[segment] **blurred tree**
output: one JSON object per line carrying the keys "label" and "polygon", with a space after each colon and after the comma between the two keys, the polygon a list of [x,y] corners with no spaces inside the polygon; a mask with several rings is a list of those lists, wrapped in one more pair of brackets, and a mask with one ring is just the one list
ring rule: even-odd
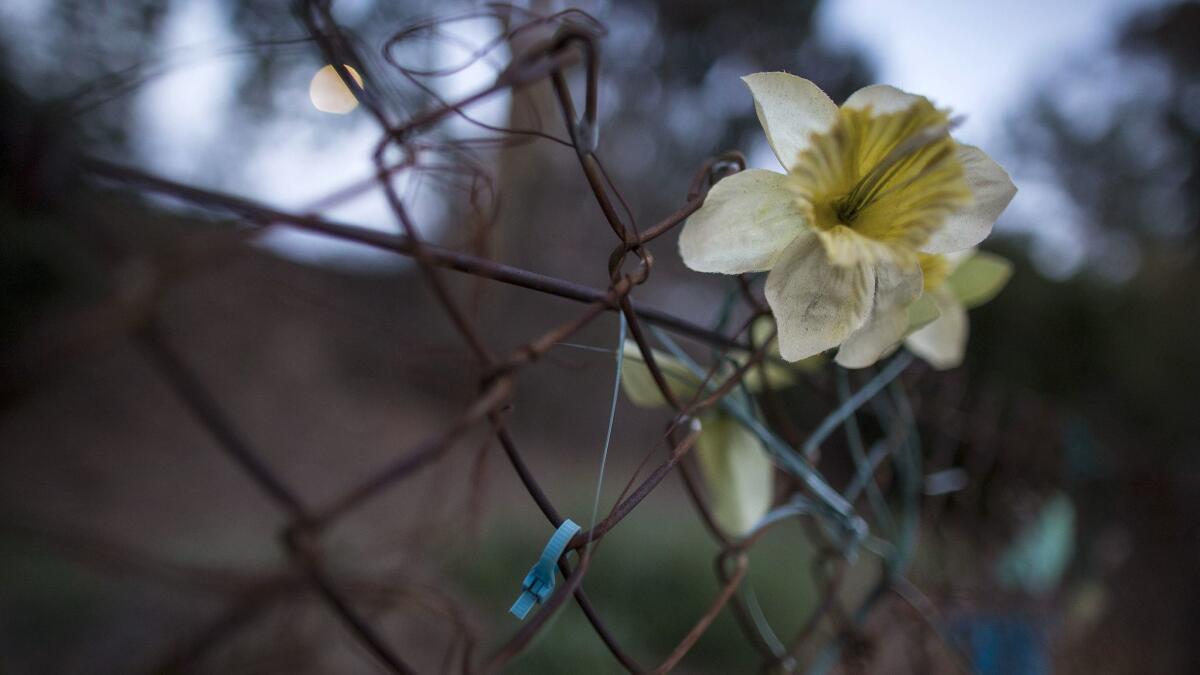
{"label": "blurred tree", "polygon": [[1077,208],[1089,254],[1104,276],[1126,277],[1136,267],[1139,252],[1150,246],[1157,265],[1169,249],[1175,262],[1193,262],[1200,228],[1200,59],[1195,48],[1195,36],[1200,33],[1200,3],[1188,2],[1135,15],[1122,29],[1115,52],[1060,73],[1034,99],[1029,111],[1012,125],[1012,136],[1024,165],[1063,189]]}
{"label": "blurred tree", "polygon": [[[1200,661],[1200,652],[1183,636],[1196,633],[1200,590],[1193,584],[1180,584],[1200,562],[1200,530],[1193,515],[1200,509],[1200,421],[1194,412],[1195,393],[1200,386],[1200,325],[1189,316],[1200,288],[1197,246],[1200,239],[1200,58],[1194,39],[1200,32],[1200,3],[1187,2],[1135,14],[1125,23],[1111,52],[1058,72],[1010,127],[1025,175],[1039,177],[1065,194],[1077,216],[1085,262],[1078,275],[1063,283],[1050,282],[1027,267],[1014,275],[1012,286],[973,323],[972,365],[977,373],[1051,396],[1064,417],[1065,476],[1081,505],[1081,541],[1090,543],[1077,553],[1078,572],[1108,577],[1111,608],[1095,632],[1063,653],[1060,664],[1066,672],[1191,672]],[[1030,230],[1051,225],[1035,221]]]}
{"label": "blurred tree", "polygon": [[[817,34],[814,22],[817,0],[781,3],[760,0],[732,3],[714,0],[653,2],[626,0],[612,4],[597,15],[610,31],[601,42],[600,137],[599,154],[640,222],[647,224],[679,207],[694,170],[708,157],[727,150],[739,150],[748,155],[767,148],[749,93],[739,77],[756,71],[785,70],[813,80],[838,102],[870,81],[869,67],[859,53],[832,47]],[[573,154],[545,144],[535,147],[551,170],[537,172],[537,182],[523,186],[521,176],[502,175],[506,204],[520,204],[502,220],[500,237],[537,237],[539,269],[574,279],[585,269],[592,283],[603,278],[603,263],[591,258],[581,267],[579,253],[611,248],[613,240],[576,171],[555,170],[575,163]],[[673,235],[655,249],[665,252],[656,259],[656,274],[677,274],[683,269],[673,252]],[[541,109],[548,130],[564,135],[560,115],[551,105]],[[555,223],[577,223],[582,218],[595,224],[565,231]],[[520,265],[530,263],[528,252],[523,260],[517,246],[505,245]],[[698,284],[716,282],[691,276]]]}
{"label": "blurred tree", "polygon": [[[1004,317],[1008,330],[991,334],[995,340],[978,357],[1029,358],[1025,365],[1009,371],[1015,378],[1059,394],[1082,395],[1104,391],[1102,399],[1118,404],[1108,420],[1121,420],[1156,439],[1156,453],[1142,456],[1153,462],[1160,452],[1182,457],[1180,449],[1200,446],[1200,424],[1185,403],[1200,384],[1200,362],[1192,346],[1200,340],[1196,322],[1181,320],[1179,310],[1200,285],[1196,245],[1200,236],[1200,96],[1200,58],[1195,53],[1193,36],[1200,33],[1200,3],[1189,2],[1133,16],[1122,30],[1115,52],[1085,67],[1065,72],[1034,98],[1027,113],[1010,126],[1023,165],[1065,191],[1087,228],[1080,243],[1091,256],[1083,274],[1067,285],[1049,285],[1032,274],[1015,274],[1015,288],[1001,297],[1002,303],[984,316]],[[1116,76],[1123,84],[1118,90],[1105,85]]]}

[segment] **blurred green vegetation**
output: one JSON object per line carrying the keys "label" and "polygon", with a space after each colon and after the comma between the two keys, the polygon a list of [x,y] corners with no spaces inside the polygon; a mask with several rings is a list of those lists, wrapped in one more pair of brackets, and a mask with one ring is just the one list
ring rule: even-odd
{"label": "blurred green vegetation", "polygon": [[[646,517],[633,517],[606,537],[593,560],[584,587],[616,638],[643,666],[652,666],[669,654],[710,606],[719,589],[713,570],[716,549],[710,537],[691,516],[684,514],[662,516],[657,510]],[[791,523],[780,526],[752,551],[748,581],[765,615],[781,635],[795,635],[816,605],[817,597],[811,573],[814,555],[802,528]],[[511,630],[520,624],[507,611],[518,593],[520,581],[546,542],[524,531],[493,533],[480,542],[487,557],[469,556],[451,565],[450,573],[461,578],[464,590],[479,603],[483,616],[496,617]],[[573,602],[513,665],[513,672],[546,673],[603,673],[612,671],[614,660]],[[729,611],[722,612],[681,664],[683,672],[727,673],[742,672],[758,659]],[[489,631],[503,637],[507,630]]]}

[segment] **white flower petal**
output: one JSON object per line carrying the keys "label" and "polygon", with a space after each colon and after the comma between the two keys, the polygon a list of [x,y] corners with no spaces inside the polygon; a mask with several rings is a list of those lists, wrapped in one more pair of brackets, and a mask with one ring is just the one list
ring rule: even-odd
{"label": "white flower petal", "polygon": [[864,109],[870,107],[873,113],[877,115],[898,112],[906,109],[915,103],[924,99],[924,97],[908,93],[889,85],[876,84],[865,87],[855,92],[843,102],[843,107],[855,109]]}
{"label": "white flower petal", "polygon": [[757,115],[773,151],[785,169],[790,169],[795,163],[800,152],[809,146],[809,136],[814,132],[824,132],[832,126],[837,116],[837,107],[828,96],[809,80],[783,72],[754,73],[742,78],[751,90]]}
{"label": "white flower petal", "polygon": [[773,498],[774,466],[759,438],[737,421],[724,414],[716,413],[705,417],[702,422],[702,430],[697,441],[696,451],[709,493],[714,518],[720,526],[736,536],[748,533],[768,511]]}
{"label": "white flower petal", "polygon": [[995,222],[1014,196],[1017,190],[1006,171],[978,147],[959,144],[958,157],[963,166],[965,177],[974,199],[971,204],[948,217],[923,248],[927,253],[946,253],[967,249],[983,241],[991,232]]}
{"label": "white flower petal", "polygon": [[875,267],[875,296],[871,313],[866,322],[843,343],[837,354],[836,361],[839,365],[849,368],[863,368],[873,364],[899,344],[910,325],[908,308],[921,296],[923,281],[920,265],[915,262],[906,267],[893,263],[883,263]]}
{"label": "white flower petal", "polygon": [[777,320],[780,354],[787,361],[798,361],[838,345],[863,324],[870,313],[873,300],[875,281],[872,267],[863,265],[835,266],[829,262],[824,247],[816,235],[805,232],[790,245],[768,276],[764,294]]}
{"label": "white flower petal", "polygon": [[805,220],[794,195],[786,188],[787,175],[760,169],[752,169],[737,173],[718,182],[709,192],[702,207],[687,220],[679,240],[680,254],[685,264],[695,271],[731,274],[769,270],[786,248],[804,228]]}
{"label": "white flower petal", "polygon": [[965,309],[949,288],[944,286],[929,292],[929,296],[933,299],[941,313],[939,317],[907,337],[905,341],[906,347],[915,354],[923,359],[936,369],[942,370],[959,366],[964,357],[968,334],[968,319]]}

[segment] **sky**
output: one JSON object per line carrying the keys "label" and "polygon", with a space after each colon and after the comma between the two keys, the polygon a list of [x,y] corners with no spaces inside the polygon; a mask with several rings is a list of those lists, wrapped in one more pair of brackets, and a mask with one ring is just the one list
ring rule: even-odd
{"label": "sky", "polygon": [[1163,4],[1160,0],[1007,0],[1003,2],[980,2],[972,0],[913,0],[902,2],[875,0],[839,0],[822,3],[817,23],[822,34],[836,44],[858,47],[870,56],[879,80],[927,96],[967,117],[955,134],[967,142],[981,144],[996,140],[1006,117],[1015,112],[1033,88],[1063,64],[1109,45],[1120,21],[1138,9]]}
{"label": "sky", "polygon": [[[236,43],[223,3],[206,0],[177,0],[163,32],[163,51],[190,50],[204,44],[213,58],[196,60],[199,65],[177,70],[147,84],[137,95],[142,125],[141,162],[171,178],[237,193],[288,210],[305,211],[320,198],[373,177],[372,154],[380,137],[377,122],[361,110],[344,116],[317,111],[310,99],[310,80],[324,65],[313,52],[309,69],[300,68],[296,79],[279,83],[273,94],[282,113],[259,126],[252,146],[238,149],[236,157],[243,170],[233,178],[213,172],[203,153],[206,146],[219,140],[221,126],[235,123],[226,99],[244,64],[221,57],[221,51]],[[259,238],[259,242],[285,256],[303,262],[344,266],[360,271],[389,270],[408,262],[384,251],[287,228],[278,228]],[[329,218],[393,233],[400,230],[381,190],[374,189],[322,212]],[[493,82],[497,71],[480,62],[451,77],[439,79],[435,85],[448,101],[464,97]],[[419,230],[423,224],[436,223],[443,205],[435,198],[420,199],[422,182],[405,173],[395,179],[397,189],[404,199]],[[491,96],[470,109],[473,116],[493,124],[503,124],[508,110],[507,94]],[[445,67],[460,63],[469,52],[452,44],[438,44],[432,66]],[[369,0],[353,0],[334,3],[339,18],[346,21],[369,8]],[[456,34],[472,42],[484,42],[484,26],[464,21],[453,26]],[[446,123],[452,131],[466,123],[454,118]],[[392,50],[403,59],[403,47]],[[448,14],[462,12],[446,6]]]}
{"label": "sky", "polygon": [[819,33],[832,43],[861,49],[872,60],[878,80],[927,97],[966,118],[954,133],[959,140],[982,147],[1011,172],[1020,191],[996,227],[999,234],[1026,232],[1033,234],[1033,257],[1041,272],[1053,277],[1066,277],[1077,269],[1084,259],[1079,240],[1084,231],[1064,194],[1035,177],[1023,174],[1004,142],[1004,126],[1027,102],[1030,95],[1068,63],[1086,59],[1109,46],[1121,21],[1138,10],[1164,4],[1163,0],[1010,0],[987,2],[972,0],[836,0],[823,3],[818,16]]}
{"label": "sky", "polygon": [[[1107,48],[1122,20],[1137,9],[1164,3],[1160,0],[1008,0],[1004,2],[981,2],[973,0],[828,0],[822,4],[817,18],[820,35],[831,43],[859,49],[872,61],[878,80],[927,96],[965,118],[955,134],[959,140],[981,146],[1003,164],[1014,168],[1014,180],[1021,189],[998,228],[999,233],[1023,231],[1021,223],[1034,224],[1035,258],[1044,273],[1066,277],[1083,262],[1078,240],[1083,229],[1076,224],[1068,199],[1031,176],[1022,176],[1003,142],[1004,125],[1026,104],[1030,94],[1055,74],[1062,65]],[[269,174],[279,186],[259,185],[269,200],[271,191],[312,185],[320,172],[301,182],[288,177],[287,167],[305,159],[297,155],[288,162],[270,161],[276,171]],[[454,90],[447,95],[464,94],[486,84],[491,75],[484,68],[449,80]],[[352,214],[378,225],[384,218],[382,205],[368,202],[352,206]],[[754,152],[776,169],[764,144]],[[361,149],[353,142],[343,149],[346,160]],[[504,102],[492,99],[492,115],[504,109]],[[303,155],[306,150],[295,148],[292,153]]]}
{"label": "sky", "polygon": [[[983,147],[1004,165],[1011,167],[1020,192],[998,226],[999,233],[1018,231],[1021,223],[1035,223],[1035,258],[1049,275],[1067,275],[1081,262],[1070,205],[1053,187],[1021,174],[1004,143],[1003,126],[1027,103],[1027,97],[1069,61],[1083,59],[1107,47],[1120,20],[1136,10],[1163,3],[1159,0],[1013,0],[986,2],[971,0],[828,0],[820,5],[818,28],[823,40],[863,51],[875,68],[878,80],[927,96],[966,119],[954,134],[959,140]],[[205,150],[219,143],[223,125],[236,123],[230,116],[232,87],[243,65],[220,54],[234,41],[224,3],[207,0],[175,0],[160,45],[166,53],[187,53],[189,64],[151,82],[136,93],[141,126],[139,153],[145,165],[170,177],[229,190],[231,178],[203,171],[209,165]],[[361,113],[339,121],[310,107],[306,77],[279,87],[281,106],[294,112],[264,126],[255,146],[237,149],[244,171],[236,179],[236,192],[285,208],[302,209],[317,195],[371,176],[370,151],[376,137],[373,121]],[[349,256],[355,267],[388,259],[295,232],[268,236],[268,244],[287,256],[311,262]],[[332,216],[373,227],[395,229],[378,191],[333,210]],[[4,9],[5,22],[19,31],[21,25],[35,26],[46,0],[18,0]],[[446,97],[463,95],[488,83],[493,73],[482,65],[447,81]],[[498,123],[508,105],[503,97],[494,97],[473,113]],[[748,150],[752,164],[778,169],[765,143]],[[340,0],[334,8],[352,15],[364,11],[372,0]],[[448,52],[440,55],[444,65],[461,56]],[[323,66],[313,57],[312,72]],[[460,26],[469,38],[472,26]]]}

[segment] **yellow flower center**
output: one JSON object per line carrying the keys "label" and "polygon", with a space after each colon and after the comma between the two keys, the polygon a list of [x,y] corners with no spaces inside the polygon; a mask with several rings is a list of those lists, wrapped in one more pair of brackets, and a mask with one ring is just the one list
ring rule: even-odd
{"label": "yellow flower center", "polygon": [[835,264],[866,262],[884,256],[910,258],[940,226],[946,217],[972,200],[957,153],[957,145],[948,133],[950,117],[923,98],[902,111],[874,115],[870,109],[840,108],[832,129],[822,134],[813,134],[810,146],[802,152],[789,172],[789,184],[814,228],[821,234]]}
{"label": "yellow flower center", "polygon": [[918,253],[918,259],[923,275],[925,291],[930,291],[938,288],[944,283],[950,272],[949,260],[944,256],[935,254]]}

